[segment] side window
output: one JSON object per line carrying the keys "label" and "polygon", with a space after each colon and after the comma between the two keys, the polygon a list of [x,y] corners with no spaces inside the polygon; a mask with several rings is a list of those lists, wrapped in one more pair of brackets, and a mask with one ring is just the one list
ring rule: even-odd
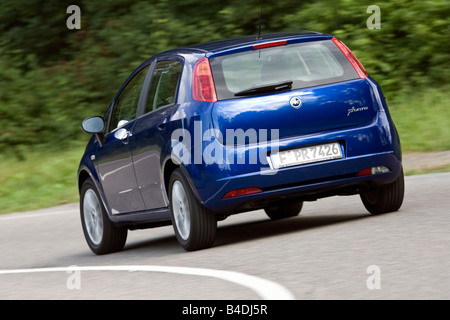
{"label": "side window", "polygon": [[117,99],[116,99],[112,113],[109,127],[109,131],[111,131],[126,124],[126,123],[135,119],[140,95],[143,83],[147,74],[149,66],[146,66],[141,70],[133,77],[122,91]]}
{"label": "side window", "polygon": [[168,61],[162,61],[158,62],[153,74],[146,102],[145,113],[155,110],[158,108],[175,103],[175,97],[182,66],[179,61],[172,60]]}

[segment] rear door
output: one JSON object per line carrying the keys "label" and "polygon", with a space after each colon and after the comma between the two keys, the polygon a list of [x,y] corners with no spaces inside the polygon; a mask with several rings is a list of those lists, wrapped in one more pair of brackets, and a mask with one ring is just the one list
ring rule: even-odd
{"label": "rear door", "polygon": [[151,78],[144,104],[143,116],[139,117],[134,128],[132,146],[133,161],[137,179],[137,184],[141,192],[146,209],[150,210],[169,206],[165,190],[162,174],[162,163],[161,154],[164,147],[171,140],[171,125],[170,118],[177,108],[177,103],[176,99],[183,62],[181,58],[173,57],[171,58],[167,57],[162,60],[158,60],[151,72]]}

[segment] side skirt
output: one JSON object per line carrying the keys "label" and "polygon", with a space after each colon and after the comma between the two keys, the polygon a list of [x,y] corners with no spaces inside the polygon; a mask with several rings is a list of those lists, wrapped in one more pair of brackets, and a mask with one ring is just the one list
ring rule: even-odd
{"label": "side skirt", "polygon": [[170,207],[161,208],[149,210],[134,212],[119,214],[110,216],[111,221],[118,227],[125,227],[131,230],[144,229],[148,228],[152,228],[170,225],[172,224],[170,216]]}

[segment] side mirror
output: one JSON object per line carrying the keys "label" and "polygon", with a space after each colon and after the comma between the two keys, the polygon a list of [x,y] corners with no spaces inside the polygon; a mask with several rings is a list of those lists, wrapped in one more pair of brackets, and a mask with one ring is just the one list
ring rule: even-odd
{"label": "side mirror", "polygon": [[103,132],[105,128],[105,123],[102,117],[98,116],[93,116],[95,117],[90,117],[82,121],[81,126],[84,132],[91,134],[95,134],[100,145],[101,147],[103,144],[104,140],[104,136]]}
{"label": "side mirror", "polygon": [[90,117],[82,121],[81,126],[84,132],[92,134],[102,133],[105,127],[105,123],[102,117],[98,116],[93,116],[95,117]]}

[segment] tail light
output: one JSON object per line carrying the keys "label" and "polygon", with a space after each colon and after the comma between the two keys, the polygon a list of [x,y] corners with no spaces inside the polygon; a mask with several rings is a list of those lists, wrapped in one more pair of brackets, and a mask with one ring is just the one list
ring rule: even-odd
{"label": "tail light", "polygon": [[361,63],[345,44],[333,36],[332,40],[338,47],[347,58],[354,68],[360,78],[363,79],[367,77],[367,73],[365,69]]}
{"label": "tail light", "polygon": [[263,190],[257,187],[248,187],[246,188],[232,190],[226,193],[222,198],[223,199],[232,198],[247,195],[263,192],[261,191]]}
{"label": "tail light", "polygon": [[193,98],[198,101],[215,102],[217,101],[217,98],[215,89],[214,82],[208,58],[204,57],[197,62],[194,67],[193,86]]}
{"label": "tail light", "polygon": [[391,171],[388,167],[382,166],[375,166],[377,167],[372,167],[366,168],[358,172],[357,176],[363,176],[379,174],[386,173]]}

